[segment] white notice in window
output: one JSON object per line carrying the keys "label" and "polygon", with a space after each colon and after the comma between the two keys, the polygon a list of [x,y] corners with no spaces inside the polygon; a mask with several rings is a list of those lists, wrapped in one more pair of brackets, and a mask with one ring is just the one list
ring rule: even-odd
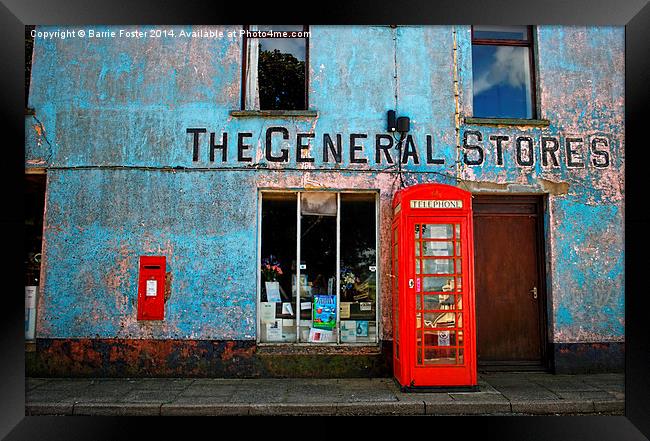
{"label": "white notice in window", "polygon": [[438,345],[441,346],[450,346],[450,332],[448,331],[440,331],[438,334]]}
{"label": "white notice in window", "polygon": [[267,341],[283,341],[282,332],[282,320],[280,319],[266,324]]}
{"label": "white notice in window", "polygon": [[361,302],[359,303],[360,307],[360,311],[371,311],[372,309],[372,303],[370,302]]}
{"label": "white notice in window", "polygon": [[25,308],[32,308],[32,309],[36,307],[36,298],[37,286],[25,286]]}
{"label": "white notice in window", "polygon": [[350,317],[350,311],[351,303],[349,302],[341,302],[340,307],[340,318],[342,319],[346,318],[346,319]]}
{"label": "white notice in window", "polygon": [[155,280],[147,280],[146,283],[146,296],[156,296],[157,294],[157,281]]}
{"label": "white notice in window", "polygon": [[356,321],[350,320],[341,321],[341,342],[356,342],[356,328],[357,324]]}
{"label": "white notice in window", "polygon": [[262,323],[267,323],[274,322],[275,320],[276,308],[276,304],[273,302],[261,302],[260,304],[261,308],[260,313],[260,318]]}

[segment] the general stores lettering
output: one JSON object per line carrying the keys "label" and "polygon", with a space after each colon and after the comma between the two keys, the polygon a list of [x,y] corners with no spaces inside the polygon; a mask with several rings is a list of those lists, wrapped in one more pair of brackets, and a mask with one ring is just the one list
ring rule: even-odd
{"label": "the general stores lettering", "polygon": [[[194,162],[249,163],[258,161],[283,164],[294,163],[313,163],[319,165],[355,164],[372,166],[418,165],[433,167],[447,165],[440,152],[456,148],[455,146],[435,145],[434,137],[427,133],[422,140],[411,134],[406,135],[401,145],[390,135],[383,133],[372,134],[364,133],[339,134],[291,133],[286,127],[268,127],[261,136],[250,132],[234,133],[222,133],[208,132],[206,128],[187,128],[187,146],[191,149]],[[503,167],[512,164],[522,168],[534,167],[537,163],[547,169],[565,168],[570,169],[589,167],[599,169],[610,167],[612,161],[610,145],[615,142],[611,137],[603,135],[594,136],[578,135],[546,135],[542,136],[493,134],[485,135],[480,130],[465,130],[462,137],[461,161],[465,166],[478,167],[489,165]],[[254,154],[256,149],[260,150],[259,155]],[[257,146],[253,140],[258,139]]]}

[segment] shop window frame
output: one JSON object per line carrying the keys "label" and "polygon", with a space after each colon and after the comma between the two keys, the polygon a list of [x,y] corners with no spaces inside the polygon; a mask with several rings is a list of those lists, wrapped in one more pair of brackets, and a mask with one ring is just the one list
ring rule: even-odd
{"label": "shop window frame", "polygon": [[[319,189],[315,190],[300,188],[281,189],[275,188],[258,188],[257,244],[256,275],[257,282],[256,295],[256,344],[261,347],[297,347],[301,348],[328,347],[346,348],[371,347],[376,348],[379,344],[382,330],[381,317],[381,282],[380,233],[381,229],[380,218],[380,193],[378,189]],[[336,223],[337,227],[336,262],[337,332],[337,342],[310,342],[300,341],[298,333],[295,342],[261,342],[261,322],[260,317],[262,293],[262,278],[259,270],[263,258],[262,251],[262,209],[263,197],[265,193],[295,193],[297,198],[296,209],[297,230],[296,235],[296,262],[300,262],[301,232],[301,194],[310,192],[329,192],[337,194],[337,208]],[[375,210],[375,273],[376,281],[375,304],[375,341],[361,342],[342,342],[340,328],[340,272],[341,268],[340,241],[341,226],[340,222],[341,194],[350,193],[373,194]],[[296,328],[299,333],[299,308],[296,312]],[[300,279],[300,266],[296,265],[296,280]]]}

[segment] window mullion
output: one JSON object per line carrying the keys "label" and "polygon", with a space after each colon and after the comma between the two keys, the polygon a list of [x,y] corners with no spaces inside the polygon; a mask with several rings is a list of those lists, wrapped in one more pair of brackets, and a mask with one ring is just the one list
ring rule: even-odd
{"label": "window mullion", "polygon": [[340,214],[341,206],[340,201],[341,197],[341,193],[337,193],[337,208],[336,231],[336,309],[337,307],[336,316],[337,344],[341,344],[340,319]]}
{"label": "window mullion", "polygon": [[300,330],[301,314],[301,297],[300,292],[301,288],[300,277],[301,247],[301,192],[297,192],[297,212],[296,216],[297,220],[296,237],[296,310],[296,319],[295,323],[296,331],[296,341],[301,344],[301,334]]}

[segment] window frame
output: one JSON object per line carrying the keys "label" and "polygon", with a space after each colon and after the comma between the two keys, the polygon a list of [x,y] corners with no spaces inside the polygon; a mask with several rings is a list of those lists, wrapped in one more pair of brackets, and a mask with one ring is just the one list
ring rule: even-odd
{"label": "window frame", "polygon": [[[530,118],[522,118],[510,116],[506,117],[479,117],[473,114],[473,118],[501,119],[536,120],[539,118],[539,113],[537,98],[537,86],[536,65],[535,60],[536,56],[534,36],[534,25],[526,25],[527,31],[527,40],[489,39],[475,38],[474,33],[474,24],[471,27],[471,46],[478,45],[503,46],[529,47],[529,67],[531,86],[531,92],[532,113]],[[472,100],[474,100],[474,93],[472,89]],[[472,68],[472,76],[474,72]]]}
{"label": "window frame", "polygon": [[[380,336],[382,331],[381,314],[381,274],[380,237],[381,232],[380,191],[376,189],[316,189],[294,188],[258,188],[257,253],[256,266],[257,281],[256,300],[256,345],[261,346],[268,346],[272,347],[283,346],[308,348],[313,347],[334,347],[338,348],[353,347],[375,347],[380,344]],[[296,246],[297,262],[299,261],[301,244],[300,238],[301,232],[301,194],[308,192],[329,192],[337,195],[337,213],[336,217],[337,231],[336,257],[337,317],[337,340],[333,342],[314,342],[300,341],[298,333],[295,342],[261,342],[261,324],[260,315],[262,299],[262,278],[259,270],[263,258],[262,253],[262,207],[264,193],[295,193],[297,198],[296,209],[297,230],[296,235]],[[341,214],[341,196],[345,193],[361,193],[374,195],[375,213],[375,275],[376,281],[375,304],[375,336],[374,341],[360,342],[342,342],[340,328],[340,264],[341,260],[340,249],[341,224],[340,220]],[[299,333],[299,311],[296,315],[296,328]],[[296,272],[297,281],[300,276],[300,269],[297,265]],[[301,298],[297,296],[297,303]]]}
{"label": "window frame", "polygon": [[[242,111],[253,111],[257,110],[264,111],[269,111],[269,109],[246,109],[246,96],[247,92],[246,87],[246,78],[247,58],[249,47],[247,33],[244,32],[242,43],[242,59],[241,80],[242,94],[241,92],[240,109]],[[309,110],[309,51],[310,44],[309,39],[309,33],[305,37],[264,37],[267,38],[305,38],[305,44],[305,109],[297,109],[297,111],[304,111]],[[309,25],[303,25],[303,32],[309,32]],[[244,25],[242,30],[248,31],[251,25]],[[288,109],[278,109],[279,112],[288,111],[293,111]]]}

